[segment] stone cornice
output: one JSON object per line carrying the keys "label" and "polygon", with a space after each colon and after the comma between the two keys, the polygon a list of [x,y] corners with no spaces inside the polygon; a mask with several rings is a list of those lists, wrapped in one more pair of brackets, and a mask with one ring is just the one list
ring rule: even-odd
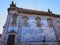
{"label": "stone cornice", "polygon": [[60,18],[60,15],[59,14],[49,13],[50,12],[41,11],[33,10],[29,9],[17,8],[18,13],[20,13],[31,14],[39,15],[50,16]]}
{"label": "stone cornice", "polygon": [[34,10],[21,8],[16,7],[14,8],[8,8],[8,12],[11,10],[17,10],[18,13],[22,13],[29,14],[41,15],[46,16],[50,16],[60,18],[60,14],[56,14],[43,11]]}

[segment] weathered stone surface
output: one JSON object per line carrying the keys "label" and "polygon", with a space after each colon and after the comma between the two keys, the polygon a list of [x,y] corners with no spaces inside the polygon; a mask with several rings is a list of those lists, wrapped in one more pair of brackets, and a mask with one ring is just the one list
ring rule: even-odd
{"label": "weathered stone surface", "polygon": [[[12,5],[12,4],[10,6],[12,6],[8,9],[8,16],[7,16],[7,19],[5,25],[4,25],[5,27],[3,28],[3,33],[0,40],[0,45],[7,45],[7,41],[11,41],[11,39],[13,40],[12,38],[13,38],[12,35],[14,35],[15,37],[14,41],[11,42],[14,42],[14,45],[58,45],[59,44],[60,45],[60,42],[58,43],[58,41],[60,41],[60,28],[59,28],[60,24],[58,24],[60,19],[60,15],[58,16],[58,14],[53,14],[48,12],[43,12],[43,11],[30,10],[30,9],[22,9],[22,8],[19,8],[15,6],[15,4]],[[15,15],[17,14],[17,17],[15,16],[17,18],[14,23],[13,23],[14,25],[11,24],[13,22],[13,15],[15,14]],[[24,21],[23,19],[23,17],[27,17],[27,20]],[[25,22],[25,26],[23,26],[23,22]],[[39,17],[38,20],[36,20],[37,17]],[[9,38],[9,34],[12,38]],[[37,27],[37,23],[39,24]],[[39,25],[42,25],[39,27]],[[47,19],[49,19],[48,21]],[[10,39],[10,40],[7,40]],[[36,22],[36,21],[38,21]],[[26,26],[26,25],[28,25]],[[40,19],[40,20],[39,20]],[[25,21],[26,21],[26,22]],[[15,22],[16,22],[16,23]],[[58,23],[57,22],[58,22]],[[15,24],[14,24],[15,23]],[[39,23],[40,23],[40,24]]]}

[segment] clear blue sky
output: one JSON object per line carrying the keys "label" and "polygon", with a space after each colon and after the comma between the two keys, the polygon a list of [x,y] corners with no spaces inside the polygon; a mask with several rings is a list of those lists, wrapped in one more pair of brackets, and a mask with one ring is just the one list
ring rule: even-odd
{"label": "clear blue sky", "polygon": [[0,0],[0,34],[1,34],[3,30],[3,26],[6,21],[6,18],[8,14],[7,11],[8,8],[10,3],[13,1],[17,3],[15,4],[19,7],[31,9],[37,10],[46,11],[48,10],[48,8],[54,13],[60,14],[60,0]]}

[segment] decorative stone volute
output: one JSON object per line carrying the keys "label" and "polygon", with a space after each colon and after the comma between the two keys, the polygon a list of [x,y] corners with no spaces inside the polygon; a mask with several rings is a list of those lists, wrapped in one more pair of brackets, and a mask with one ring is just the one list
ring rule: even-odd
{"label": "decorative stone volute", "polygon": [[11,2],[10,7],[16,7],[16,3],[15,5],[13,0],[12,3]]}
{"label": "decorative stone volute", "polygon": [[16,5],[13,0],[12,3],[11,2],[9,9],[8,7],[8,11],[12,10],[16,10]]}

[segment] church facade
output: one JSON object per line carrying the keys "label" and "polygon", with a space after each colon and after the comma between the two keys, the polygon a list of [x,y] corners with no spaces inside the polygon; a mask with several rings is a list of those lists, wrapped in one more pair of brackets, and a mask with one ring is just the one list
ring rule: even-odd
{"label": "church facade", "polygon": [[3,31],[0,41],[0,45],[60,45],[60,15],[58,14],[56,14],[52,13],[48,8],[48,12],[42,11],[33,10],[20,8],[16,6],[17,5],[12,2],[10,5],[10,7],[8,9],[8,13],[6,22],[4,26],[3,27]]}

